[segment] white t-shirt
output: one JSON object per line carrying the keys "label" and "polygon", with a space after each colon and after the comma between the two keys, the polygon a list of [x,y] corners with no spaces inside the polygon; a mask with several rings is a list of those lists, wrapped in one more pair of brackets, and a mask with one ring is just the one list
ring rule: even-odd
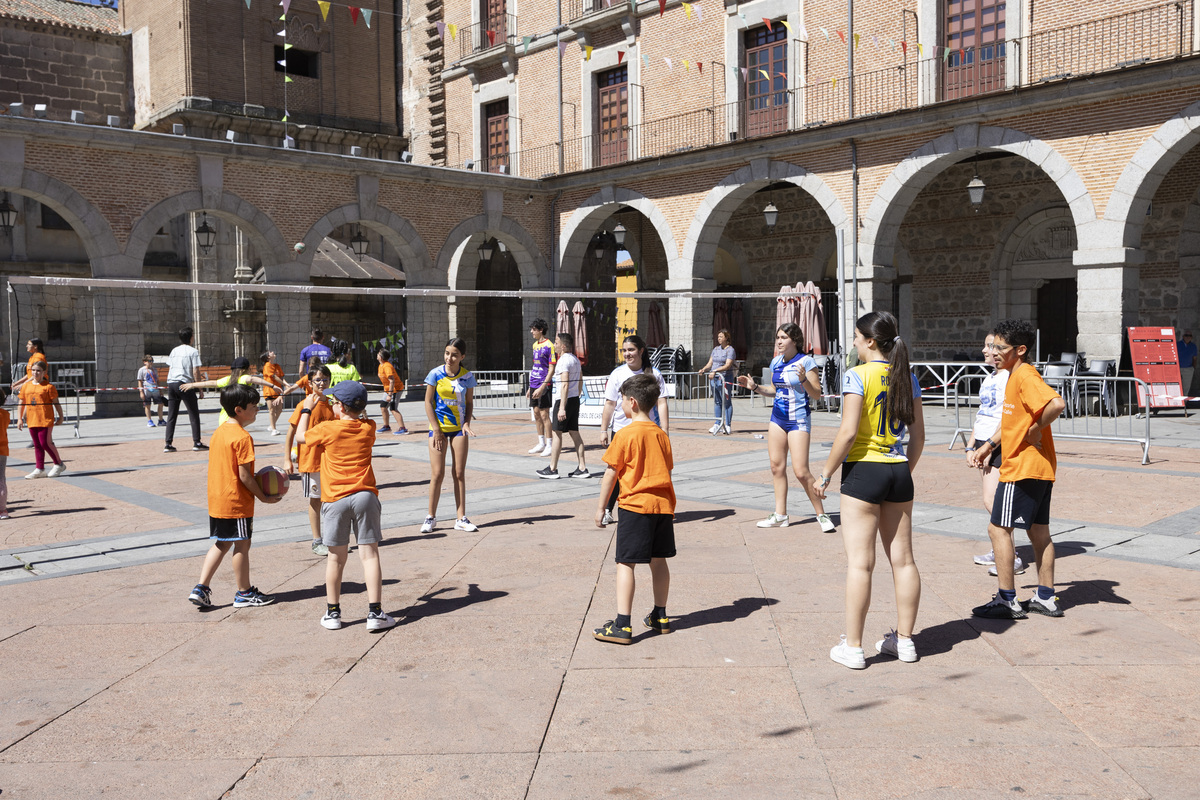
{"label": "white t-shirt", "polygon": [[201,360],[198,351],[189,345],[181,344],[172,350],[168,357],[167,361],[169,368],[167,379],[168,383],[178,382],[185,383],[195,382],[195,370],[201,366]]}
{"label": "white t-shirt", "polygon": [[991,438],[999,428],[1002,416],[1005,393],[1009,374],[1008,370],[998,370],[981,382],[979,397],[979,407],[973,430],[974,439],[982,440]]}
{"label": "white t-shirt", "polygon": [[[620,430],[631,422],[623,413],[620,390],[626,380],[637,374],[642,374],[648,370],[645,364],[642,370],[634,371],[627,365],[623,364],[615,369],[610,375],[605,386],[605,400],[615,402],[615,408],[610,428],[615,432]],[[660,372],[651,366],[648,371],[656,378],[659,387],[660,397],[665,397],[666,389],[664,380]],[[649,415],[656,424],[661,426],[656,403],[654,408],[648,410]]]}
{"label": "white t-shirt", "polygon": [[561,384],[563,374],[566,374],[567,390],[568,399],[580,396],[582,385],[582,367],[580,361],[574,354],[564,353],[558,357],[554,373],[553,388],[553,402],[561,401]]}

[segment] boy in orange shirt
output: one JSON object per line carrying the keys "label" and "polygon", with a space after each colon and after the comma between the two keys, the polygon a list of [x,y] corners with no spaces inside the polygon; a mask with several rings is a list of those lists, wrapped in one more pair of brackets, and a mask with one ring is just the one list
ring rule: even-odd
{"label": "boy in orange shirt", "polygon": [[346,379],[329,391],[334,418],[313,429],[309,427],[313,409],[324,399],[318,394],[309,395],[302,405],[295,439],[320,453],[321,530],[323,543],[328,547],[326,574],[327,610],[320,624],[327,629],[336,630],[342,627],[340,599],[343,572],[347,560],[350,534],[354,532],[363,569],[369,604],[366,626],[368,632],[382,631],[394,626],[397,621],[381,609],[382,577],[378,548],[381,539],[381,508],[371,463],[375,432],[374,421],[361,418],[367,406],[367,392],[360,382]]}
{"label": "boy in orange shirt", "polygon": [[398,393],[404,390],[404,385],[395,368],[390,362],[390,351],[382,347],[377,353],[377,358],[379,362],[378,377],[385,393],[385,399],[379,404],[384,425],[378,431],[385,432],[390,430],[388,414],[389,410],[398,422],[393,435],[404,435],[408,433],[402,415],[398,409]]}
{"label": "boy in orange shirt", "polygon": [[[320,515],[321,511],[320,452],[309,446],[295,443],[299,423],[304,413],[304,407],[301,403],[291,415],[285,447],[284,469],[290,475],[297,466],[300,473],[303,496],[309,500],[309,518],[312,535],[311,549],[314,555],[328,556],[328,549],[321,539]],[[327,366],[318,363],[306,376],[316,395],[321,395],[328,388],[331,376]],[[309,431],[323,422],[334,419],[332,405],[323,397],[324,402],[317,402],[311,409],[308,424]],[[296,464],[292,458],[293,446],[296,450]]]}
{"label": "boy in orange shirt", "polygon": [[[999,590],[990,603],[972,609],[973,616],[1000,619],[1025,619],[1028,612],[1054,617],[1064,616],[1053,591],[1055,552],[1049,529],[1051,496],[1056,472],[1056,459],[1050,426],[1066,407],[1063,399],[1047,385],[1028,360],[1035,337],[1034,328],[1026,321],[1007,319],[997,325],[991,347],[997,368],[1009,371],[999,435],[987,440],[976,450],[976,458],[984,463],[997,445],[1001,450],[1000,482],[996,491],[989,530],[995,556]],[[1018,603],[1015,593],[1013,528],[1025,529],[1034,548],[1038,573],[1038,590],[1027,603]]]}
{"label": "boy in orange shirt", "polygon": [[270,385],[263,388],[263,398],[267,404],[269,412],[269,433],[274,437],[282,434],[276,427],[283,408],[283,398],[281,391],[286,385],[283,368],[276,361],[276,355],[274,351],[265,351],[259,356],[262,363],[262,377]]}
{"label": "boy in orange shirt", "polygon": [[648,563],[652,575],[654,608],[643,620],[645,627],[660,633],[670,633],[670,625],[666,610],[670,576],[666,559],[676,555],[673,527],[673,517],[676,499],[670,474],[674,462],[669,437],[649,417],[648,410],[654,408],[659,396],[657,380],[652,375],[634,375],[621,386],[622,411],[632,422],[617,433],[603,456],[608,468],[603,477],[595,520],[597,527],[604,527],[603,519],[614,484],[619,482],[620,487],[615,559],[617,563],[616,591],[618,616],[593,631],[597,640],[627,645],[632,643],[631,618],[635,587],[635,564]]}
{"label": "boy in orange shirt", "polygon": [[211,546],[205,558],[198,582],[188,600],[201,608],[212,607],[210,582],[226,553],[233,548],[233,566],[237,588],[233,603],[234,608],[269,605],[275,598],[263,594],[250,583],[249,555],[252,533],[255,499],[268,503],[278,502],[283,495],[268,496],[262,490],[256,478],[254,444],[245,427],[253,423],[258,413],[259,392],[251,386],[234,382],[221,390],[220,401],[229,419],[215,430],[210,438],[207,488]]}

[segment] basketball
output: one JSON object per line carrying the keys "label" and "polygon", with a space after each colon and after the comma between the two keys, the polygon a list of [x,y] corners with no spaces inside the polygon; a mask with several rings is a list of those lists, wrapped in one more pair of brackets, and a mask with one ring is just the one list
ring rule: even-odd
{"label": "basketball", "polygon": [[285,495],[289,487],[289,479],[286,473],[274,466],[266,466],[259,470],[256,475],[257,480],[264,494],[270,496]]}

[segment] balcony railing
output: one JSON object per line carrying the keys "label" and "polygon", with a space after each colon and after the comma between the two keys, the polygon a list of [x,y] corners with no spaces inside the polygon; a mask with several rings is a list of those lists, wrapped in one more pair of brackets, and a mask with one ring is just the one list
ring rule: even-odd
{"label": "balcony railing", "polygon": [[570,22],[574,22],[587,16],[605,11],[615,7],[624,7],[628,10],[629,4],[628,0],[569,0],[566,10],[567,14],[566,19]]}
{"label": "balcony railing", "polygon": [[501,14],[475,24],[459,28],[458,38],[460,59],[508,44],[515,46],[519,39],[517,24],[517,16],[513,14]]}
{"label": "balcony railing", "polygon": [[[1182,0],[972,49],[945,54],[940,48],[935,56],[853,76],[852,106],[849,77],[812,79],[802,87],[757,98],[696,109],[628,126],[603,138],[590,135],[511,154],[512,174],[537,178],[708,147],[739,139],[761,137],[998,92],[1006,89],[1116,70],[1140,64],[1186,57],[1198,53],[1193,31],[1196,0]],[[606,9],[605,0],[572,0],[572,13]]]}

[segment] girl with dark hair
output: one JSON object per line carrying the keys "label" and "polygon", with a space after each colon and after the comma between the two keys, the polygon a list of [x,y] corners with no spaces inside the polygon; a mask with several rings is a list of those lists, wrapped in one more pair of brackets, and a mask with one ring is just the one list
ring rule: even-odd
{"label": "girl with dark hair", "polygon": [[738,376],[739,385],[774,400],[767,436],[769,457],[774,487],[775,510],[768,518],[757,523],[760,528],[787,527],[790,523],[787,511],[788,483],[787,462],[790,451],[794,473],[812,503],[818,523],[824,532],[834,532],[836,527],[824,510],[821,495],[816,492],[814,479],[809,468],[809,455],[811,420],[811,404],[809,398],[820,398],[816,361],[803,353],[803,334],[795,323],[786,323],[777,329],[775,341],[775,357],[770,364],[772,385],[756,384],[751,376]]}
{"label": "girl with dark hair", "polygon": [[[653,375],[658,383],[660,394],[655,407],[649,410],[649,416],[665,433],[669,433],[669,415],[666,397],[665,382],[660,372],[645,360],[646,343],[639,335],[631,334],[623,339],[621,350],[625,363],[613,370],[606,383],[604,395],[605,399],[601,425],[602,433],[602,444],[607,447],[611,436],[631,422],[623,413],[621,401],[621,387],[631,376],[645,373]],[[614,486],[602,519],[602,526],[614,521],[612,514],[618,499],[619,487]]]}
{"label": "girl with dark hair", "polygon": [[335,360],[326,364],[331,372],[330,389],[346,380],[362,381],[361,375],[351,360],[352,349],[350,343],[345,340],[336,340],[332,351]]}
{"label": "girl with dark hair", "polygon": [[431,468],[428,513],[420,529],[422,533],[432,532],[437,521],[436,514],[445,472],[446,450],[450,449],[452,457],[452,478],[457,514],[454,530],[473,532],[479,530],[466,516],[466,494],[465,471],[468,453],[468,437],[474,435],[470,425],[473,414],[473,393],[477,380],[462,364],[467,351],[466,342],[460,338],[451,338],[445,347],[444,364],[432,370],[426,377],[425,407],[429,424],[429,453]]}
{"label": "girl with dark hair", "polygon": [[[892,569],[898,617],[897,627],[876,644],[876,651],[911,663],[918,659],[912,639],[921,591],[920,576],[913,558],[911,541],[913,488],[912,473],[924,446],[924,428],[919,385],[909,369],[908,347],[898,334],[896,317],[886,312],[869,312],[857,320],[853,344],[862,363],[848,371],[844,380],[842,422],[823,472],[815,485],[823,497],[833,472],[841,465],[841,509],[844,545],[847,557],[846,632],[830,653],[831,659],[855,670],[866,666],[861,639],[869,606],[877,530]],[[907,428],[909,443],[907,454],[901,442]]]}

